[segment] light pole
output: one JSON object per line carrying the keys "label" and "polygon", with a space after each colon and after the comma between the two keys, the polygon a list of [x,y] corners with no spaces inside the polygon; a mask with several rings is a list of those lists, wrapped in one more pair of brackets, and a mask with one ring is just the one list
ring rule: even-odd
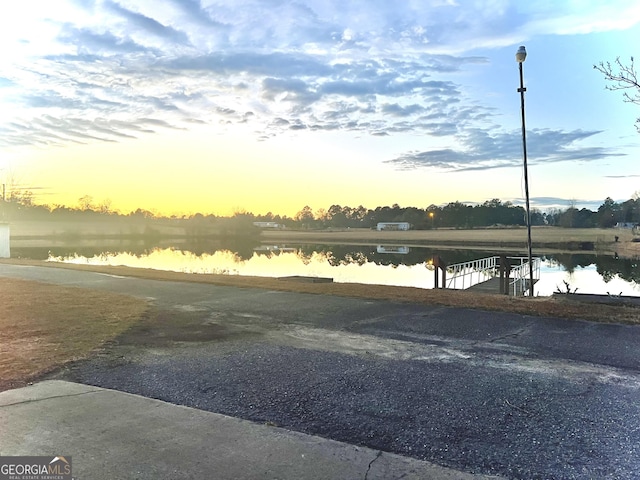
{"label": "light pole", "polygon": [[527,56],[525,46],[520,46],[516,54],[516,60],[519,65],[520,87],[517,91],[521,94],[522,137],[523,147],[524,173],[525,194],[526,208],[527,240],[529,271],[529,294],[532,298],[534,294],[534,283],[532,257],[531,221],[529,195],[528,178],[527,153],[526,142],[525,113],[525,107],[524,94],[526,90],[523,80],[523,64]]}

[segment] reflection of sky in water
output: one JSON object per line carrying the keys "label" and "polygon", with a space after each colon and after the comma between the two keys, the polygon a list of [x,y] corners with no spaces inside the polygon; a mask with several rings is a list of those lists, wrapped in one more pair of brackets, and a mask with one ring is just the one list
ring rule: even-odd
{"label": "reflection of sky in water", "polygon": [[48,261],[61,261],[67,263],[98,265],[121,265],[138,268],[147,268],[199,274],[225,274],[249,276],[280,277],[297,275],[333,278],[334,282],[343,283],[356,283],[379,284],[433,288],[433,272],[427,269],[424,264],[409,266],[383,266],[370,262],[360,265],[355,263],[331,266],[325,254],[316,252],[310,256],[303,257],[294,252],[282,252],[278,254],[255,254],[249,260],[239,260],[236,255],[228,251],[218,251],[212,254],[196,255],[190,252],[171,249],[155,249],[147,255],[137,256],[127,253],[106,253],[88,258],[83,256],[63,257],[50,257]]}
{"label": "reflection of sky in water", "polygon": [[[255,253],[249,260],[241,260],[231,251],[220,251],[210,254],[197,255],[191,252],[168,248],[164,249],[158,248],[145,255],[138,256],[128,253],[105,253],[88,258],[83,256],[61,257],[50,257],[48,261],[96,265],[121,265],[138,268],[146,268],[200,274],[220,274],[271,277],[280,277],[296,275],[333,278],[334,282],[392,285],[425,288],[434,288],[434,272],[427,269],[425,263],[409,266],[378,265],[373,262],[330,265],[326,254],[316,252],[308,256],[301,256],[295,251],[283,251],[277,254]],[[562,267],[550,262],[542,262],[541,279],[536,285],[536,295],[548,296],[557,291],[566,291],[565,280],[569,285],[572,292],[577,288],[577,293],[586,293],[640,296],[640,286],[615,277],[607,283],[597,271],[595,265],[577,268],[571,273],[566,272]]]}
{"label": "reflection of sky in water", "polygon": [[577,289],[576,293],[606,294],[617,295],[640,296],[640,285],[623,280],[616,276],[606,283],[602,276],[598,273],[595,265],[584,267],[576,267],[572,273],[565,271],[563,267],[558,265],[553,265],[547,262],[543,262],[541,269],[540,280],[536,285],[536,294],[543,295],[550,295],[558,290],[564,293],[567,289],[564,281],[568,282],[571,292]]}

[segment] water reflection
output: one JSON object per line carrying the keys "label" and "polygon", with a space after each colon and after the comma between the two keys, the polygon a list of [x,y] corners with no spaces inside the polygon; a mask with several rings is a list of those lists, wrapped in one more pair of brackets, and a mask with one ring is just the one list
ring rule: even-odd
{"label": "water reflection", "polygon": [[536,287],[536,295],[549,295],[555,292],[565,293],[569,291],[573,293],[586,293],[617,296],[621,295],[628,296],[640,296],[640,285],[636,282],[628,280],[620,274],[613,274],[609,271],[606,276],[601,276],[598,265],[592,264],[587,266],[574,268],[571,272],[566,271],[563,266],[554,262],[545,262],[541,270],[541,278]]}
{"label": "water reflection", "polygon": [[[132,267],[157,269],[199,274],[219,274],[275,277],[299,275],[333,278],[335,282],[361,283],[434,288],[434,275],[427,267],[431,259],[438,254],[446,264],[466,262],[495,255],[495,252],[476,250],[448,250],[403,246],[321,245],[257,245],[249,242],[244,245],[211,244],[203,242],[152,246],[141,244],[100,246],[92,245],[64,247],[60,245],[45,249],[13,249],[18,256],[54,261],[100,265],[123,265]],[[599,256],[580,253],[549,255],[543,257],[540,281],[536,285],[536,295],[548,295],[568,288],[579,293],[590,293],[640,296],[640,273],[637,260],[621,259],[614,256]]]}

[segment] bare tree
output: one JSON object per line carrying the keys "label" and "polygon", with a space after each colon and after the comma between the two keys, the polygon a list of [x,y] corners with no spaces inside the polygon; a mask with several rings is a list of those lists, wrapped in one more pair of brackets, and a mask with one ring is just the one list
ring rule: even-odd
{"label": "bare tree", "polygon": [[[618,56],[613,65],[609,62],[601,62],[595,65],[593,68],[602,73],[610,84],[606,88],[612,91],[623,90],[623,98],[625,102],[640,105],[640,86],[634,63],[634,57],[631,57],[628,65],[624,64]],[[640,117],[636,121],[636,127],[640,133]]]}
{"label": "bare tree", "polygon": [[78,203],[81,210],[85,211],[89,211],[94,210],[93,199],[93,197],[89,195],[84,195],[84,196],[78,199]]}
{"label": "bare tree", "polygon": [[103,214],[107,214],[112,213],[111,205],[112,203],[111,199],[107,198],[106,199],[105,198],[99,206],[98,204],[98,211]]}

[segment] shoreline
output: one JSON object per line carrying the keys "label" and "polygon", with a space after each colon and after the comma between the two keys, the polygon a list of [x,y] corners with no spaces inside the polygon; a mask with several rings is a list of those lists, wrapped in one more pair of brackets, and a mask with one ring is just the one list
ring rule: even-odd
{"label": "shoreline", "polygon": [[105,266],[85,265],[18,259],[0,259],[1,264],[80,270],[103,274],[155,280],[160,281],[199,283],[247,289],[259,289],[277,291],[286,291],[319,295],[330,295],[368,299],[415,303],[425,305],[507,312],[515,314],[539,316],[609,323],[639,324],[638,305],[616,302],[594,303],[582,301],[579,296],[567,294],[532,298],[521,296],[515,297],[510,295],[472,292],[464,290],[428,289],[413,287],[350,283],[324,283],[285,281],[279,278],[220,274],[199,274],[121,266]]}
{"label": "shoreline", "polygon": [[[363,245],[402,245],[418,247],[453,249],[509,251],[525,253],[527,247],[526,228],[488,228],[486,229],[447,229],[396,231],[379,231],[364,229],[354,229],[323,231],[315,230],[264,230],[260,238],[262,243],[268,242],[336,244]],[[534,227],[532,235],[532,251],[534,255],[560,253],[609,254],[631,259],[640,257],[640,242],[634,242],[631,231],[611,229],[562,229],[558,227]]]}
{"label": "shoreline", "polygon": [[[154,230],[150,233],[140,230],[136,232],[123,230],[104,222],[70,222],[66,223],[19,221],[10,223],[10,249],[59,247],[66,248],[115,248],[138,244],[149,248],[184,244],[215,248],[248,242],[257,245],[295,246],[300,245],[337,245],[398,246],[450,250],[481,250],[491,252],[527,255],[527,230],[523,227],[501,227],[466,229],[440,228],[428,230],[380,231],[370,229],[341,229],[319,230],[264,229],[250,233],[222,236],[220,232],[208,231],[193,234],[180,230]],[[532,230],[532,254],[536,256],[559,254],[577,254],[610,255],[628,259],[640,259],[640,243],[630,229],[571,228],[534,226]]]}

